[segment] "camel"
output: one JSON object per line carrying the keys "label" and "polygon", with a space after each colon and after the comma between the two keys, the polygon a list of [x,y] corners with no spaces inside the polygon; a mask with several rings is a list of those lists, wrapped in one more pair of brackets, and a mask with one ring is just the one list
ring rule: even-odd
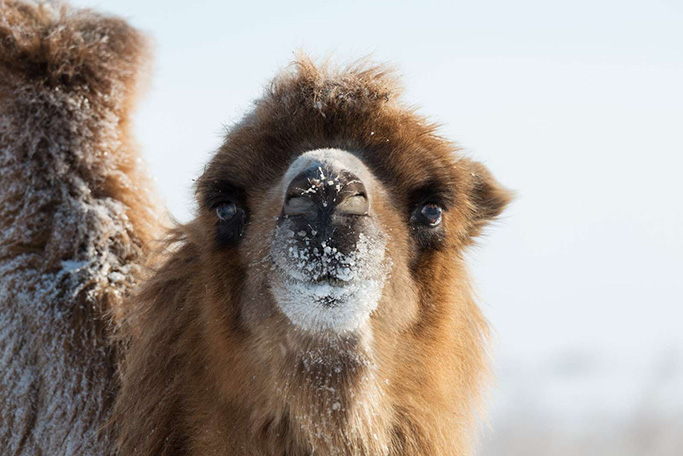
{"label": "camel", "polygon": [[13,454],[230,455],[294,456],[315,455],[472,455],[477,412],[486,378],[487,324],[475,300],[463,254],[487,224],[501,214],[511,197],[484,165],[464,156],[457,145],[439,135],[436,126],[403,103],[397,74],[385,66],[362,62],[345,67],[316,63],[304,54],[275,78],[247,115],[232,128],[196,183],[197,213],[192,221],[164,229],[159,208],[129,131],[129,119],[147,54],[144,37],[121,20],[86,11],[60,11],[14,0],[3,2],[0,29],[0,189],[0,296],[2,372],[0,376],[0,446]]}

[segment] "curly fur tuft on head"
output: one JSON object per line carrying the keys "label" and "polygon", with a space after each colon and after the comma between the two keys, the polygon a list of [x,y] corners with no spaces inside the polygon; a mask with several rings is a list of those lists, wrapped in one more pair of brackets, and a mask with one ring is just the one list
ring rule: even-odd
{"label": "curly fur tuft on head", "polygon": [[0,358],[4,360],[0,374],[0,447],[4,455],[71,454],[105,455],[113,452],[109,431],[100,430],[108,417],[117,388],[115,380],[117,353],[109,341],[112,331],[112,318],[122,312],[121,303],[138,281],[140,266],[157,229],[147,179],[140,169],[138,154],[131,142],[128,117],[139,85],[140,68],[146,56],[145,38],[121,20],[70,8],[10,0],[0,0],[0,278]]}
{"label": "curly fur tuft on head", "polygon": [[289,69],[284,71],[272,82],[269,90],[272,101],[281,102],[292,96],[296,97],[295,102],[301,101],[299,97],[309,98],[314,102],[313,106],[322,112],[323,108],[336,109],[346,106],[352,105],[368,112],[389,101],[397,101],[401,94],[402,88],[395,70],[385,65],[377,65],[365,58],[343,68],[336,67],[329,61],[317,64],[305,54],[299,53]]}

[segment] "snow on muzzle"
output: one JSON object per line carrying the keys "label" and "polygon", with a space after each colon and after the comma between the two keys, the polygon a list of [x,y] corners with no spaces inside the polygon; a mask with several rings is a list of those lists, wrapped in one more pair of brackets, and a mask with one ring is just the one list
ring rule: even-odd
{"label": "snow on muzzle", "polygon": [[270,282],[271,291],[280,309],[296,327],[313,332],[333,331],[338,332],[353,331],[364,323],[377,306],[390,268],[390,261],[386,254],[386,238],[372,210],[372,195],[373,177],[359,159],[347,152],[334,149],[321,149],[303,154],[290,166],[283,180],[282,210],[271,243],[271,257],[273,261],[273,272]]}

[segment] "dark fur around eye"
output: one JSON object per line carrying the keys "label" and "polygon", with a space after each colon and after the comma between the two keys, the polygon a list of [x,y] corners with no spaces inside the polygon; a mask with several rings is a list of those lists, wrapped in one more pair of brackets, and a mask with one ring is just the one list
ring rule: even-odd
{"label": "dark fur around eye", "polygon": [[[206,210],[211,211],[216,220],[216,229],[215,233],[216,241],[219,245],[229,245],[234,244],[239,241],[244,232],[248,219],[248,213],[246,205],[246,195],[244,190],[224,181],[213,182],[210,187],[206,189],[203,200],[204,204]],[[222,206],[229,207],[229,211],[222,210]],[[230,217],[224,216],[229,213]]]}
{"label": "dark fur around eye", "polygon": [[455,196],[453,188],[453,184],[437,181],[433,181],[423,185],[411,191],[408,197],[408,205],[411,212],[417,207],[421,207],[426,204],[434,204],[446,211],[455,205]]}
{"label": "dark fur around eye", "polygon": [[222,220],[217,217],[216,228],[216,239],[219,244],[224,245],[235,244],[243,234],[246,223],[246,212],[241,207],[237,207],[235,215],[230,220]]}
{"label": "dark fur around eye", "polygon": [[426,250],[437,250],[442,246],[445,239],[445,230],[442,224],[430,225],[424,218],[421,212],[424,205],[420,205],[415,208],[410,218],[410,229],[413,238],[419,247]]}
{"label": "dark fur around eye", "polygon": [[[448,208],[453,206],[455,202],[453,194],[448,186],[437,182],[432,182],[414,190],[409,196],[409,224],[412,236],[418,246],[424,250],[437,250],[443,245],[446,234],[445,229],[441,221],[442,214],[446,212]],[[435,213],[438,213],[438,220],[434,219]],[[429,209],[425,214],[425,208]]]}

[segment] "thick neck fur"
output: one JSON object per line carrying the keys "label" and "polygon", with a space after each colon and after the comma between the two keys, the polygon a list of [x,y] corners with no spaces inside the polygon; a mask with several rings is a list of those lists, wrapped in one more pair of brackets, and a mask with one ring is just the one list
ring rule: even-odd
{"label": "thick neck fur", "polygon": [[[190,442],[190,454],[223,454],[276,456],[335,455],[389,455],[391,413],[386,391],[388,380],[382,373],[373,348],[373,335],[369,325],[361,327],[357,332],[340,335],[328,333],[312,334],[296,329],[280,315],[276,315],[254,328],[246,328],[236,323],[232,325],[221,319],[225,312],[226,302],[219,297],[230,294],[218,289],[214,298],[200,304],[198,310],[205,322],[197,326],[197,343],[205,347],[205,353],[195,370],[197,377],[187,384],[209,384],[213,392],[198,400],[196,408],[202,411],[190,420],[205,430],[198,433],[199,439]],[[201,369],[207,365],[213,366],[212,370]],[[217,401],[222,396],[226,402]]]}
{"label": "thick neck fur", "polygon": [[268,403],[256,404],[252,416],[254,429],[266,435],[270,448],[269,454],[277,454],[276,450],[281,447],[281,435],[289,434],[290,454],[369,455],[388,455],[389,445],[388,413],[385,386],[372,352],[369,329],[364,327],[366,334],[313,336],[307,335],[298,335],[279,343],[279,348],[265,347],[257,354],[270,368],[270,380],[264,384],[270,391],[263,396],[269,398]]}

